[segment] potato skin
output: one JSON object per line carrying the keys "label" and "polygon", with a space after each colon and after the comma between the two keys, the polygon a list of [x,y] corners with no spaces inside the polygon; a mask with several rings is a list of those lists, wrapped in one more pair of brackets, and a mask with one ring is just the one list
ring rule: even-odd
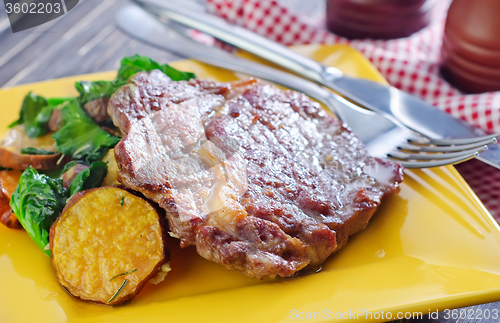
{"label": "potato skin", "polygon": [[61,153],[50,155],[34,155],[22,154],[15,152],[9,150],[3,147],[0,147],[0,164],[2,167],[9,168],[16,170],[24,170],[31,166],[38,170],[45,170],[54,169],[63,163],[58,164],[59,159],[61,159]]}
{"label": "potato skin", "polygon": [[9,130],[4,138],[0,140],[0,166],[16,170],[24,170],[31,166],[38,170],[43,170],[54,169],[70,159],[60,160],[62,155],[59,153],[51,155],[37,155],[21,154],[20,152],[22,148],[32,147],[51,151],[55,151],[56,146],[54,140],[50,134],[45,135],[37,138],[29,138],[24,129],[24,125],[17,125]]}
{"label": "potato skin", "polygon": [[[0,223],[4,224],[7,227],[11,229],[23,229],[23,228],[17,217],[12,211],[9,206],[9,210],[3,211],[0,215]],[[4,203],[2,202],[0,202],[0,203]]]}
{"label": "potato skin", "polygon": [[5,171],[0,171],[0,222],[9,228],[16,229],[22,229],[22,226],[16,216],[12,211],[10,205],[10,198],[12,194],[16,188],[20,178],[21,172],[16,170],[12,171],[7,171],[3,170]]}
{"label": "potato skin", "polygon": [[[133,298],[144,286],[146,282],[157,274],[170,257],[170,253],[166,243],[167,229],[164,214],[152,203],[121,188],[113,187],[100,187],[78,193],[73,196],[50,230],[50,247],[53,255],[52,260],[59,281],[64,288],[74,296],[80,299],[108,305],[117,305]],[[129,280],[128,284],[112,303],[107,302],[121,285],[125,278]],[[136,272],[109,281],[113,276],[138,268]],[[120,206],[120,196],[124,196],[124,205]]]}

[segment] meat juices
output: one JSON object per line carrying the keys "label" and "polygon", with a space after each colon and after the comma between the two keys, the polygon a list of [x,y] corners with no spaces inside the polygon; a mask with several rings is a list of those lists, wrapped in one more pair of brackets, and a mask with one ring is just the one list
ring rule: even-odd
{"label": "meat juices", "polygon": [[223,83],[195,80],[175,82],[158,70],[147,73],[139,73],[111,97],[107,111],[124,135],[115,149],[115,156],[120,169],[119,179],[126,187],[140,192],[166,210],[171,232],[181,240],[181,246],[195,245],[201,256],[252,277],[289,276],[301,270],[315,270],[329,255],[344,247],[349,236],[364,229],[382,199],[399,191],[399,184],[402,180],[402,167],[398,164],[370,157],[359,139],[336,119],[327,115],[320,106],[301,93],[281,90],[257,80]]}

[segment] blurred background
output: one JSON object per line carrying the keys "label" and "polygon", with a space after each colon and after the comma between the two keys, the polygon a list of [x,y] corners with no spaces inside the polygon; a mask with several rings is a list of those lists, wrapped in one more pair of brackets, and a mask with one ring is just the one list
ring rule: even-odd
{"label": "blurred background", "polygon": [[120,59],[126,55],[143,54],[161,62],[178,59],[176,56],[140,43],[123,34],[114,24],[114,13],[126,2],[122,0],[80,0],[76,7],[61,17],[36,27],[15,33],[12,32],[3,2],[0,2],[0,87],[8,87],[14,85],[41,81],[68,76],[118,69]]}
{"label": "blurred background", "polygon": [[[4,87],[70,76],[119,69],[119,60],[125,56],[138,54],[146,55],[162,63],[181,58],[174,55],[143,44],[122,33],[114,24],[114,14],[122,7],[130,2],[121,0],[80,0],[75,8],[58,18],[33,28],[15,33],[11,29],[4,2],[0,2],[0,87]],[[282,0],[288,6],[294,11],[300,12],[310,17],[310,23],[318,23],[316,17],[324,15],[325,2],[321,0]],[[184,0],[187,2],[192,1],[204,4],[204,0]]]}

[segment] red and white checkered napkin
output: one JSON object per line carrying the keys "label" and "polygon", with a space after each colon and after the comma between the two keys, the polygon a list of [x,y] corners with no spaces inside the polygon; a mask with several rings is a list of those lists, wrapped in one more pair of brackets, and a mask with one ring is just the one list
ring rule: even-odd
{"label": "red and white checkered napkin", "polygon": [[[431,25],[407,38],[392,40],[348,40],[326,31],[324,16],[312,23],[307,18],[295,14],[281,3],[275,0],[206,0],[209,10],[231,22],[242,26],[270,39],[286,45],[347,43],[365,55],[383,75],[390,84],[404,91],[417,96],[443,110],[489,132],[500,132],[500,91],[481,94],[465,95],[450,85],[440,77],[439,70],[440,51],[446,14],[451,0],[436,1]],[[456,167],[495,218],[500,222],[500,200],[498,199],[500,190],[500,171],[473,159]]]}

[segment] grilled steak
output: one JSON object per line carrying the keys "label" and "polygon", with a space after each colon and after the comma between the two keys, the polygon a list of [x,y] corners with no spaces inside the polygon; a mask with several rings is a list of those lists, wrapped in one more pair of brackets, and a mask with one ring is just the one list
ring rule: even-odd
{"label": "grilled steak", "polygon": [[119,179],[126,187],[140,192],[166,210],[172,234],[181,240],[181,246],[195,245],[200,256],[254,277],[272,275],[289,276],[301,270],[315,269],[331,254],[344,247],[349,236],[363,229],[384,197],[398,192],[402,176],[402,166],[370,157],[359,139],[336,119],[328,115],[305,95],[291,91],[283,91],[271,85],[254,80],[231,83],[219,83],[197,80],[175,82],[159,71],[137,74],[110,99],[108,111],[124,135],[115,149],[115,156],[120,169]]}

